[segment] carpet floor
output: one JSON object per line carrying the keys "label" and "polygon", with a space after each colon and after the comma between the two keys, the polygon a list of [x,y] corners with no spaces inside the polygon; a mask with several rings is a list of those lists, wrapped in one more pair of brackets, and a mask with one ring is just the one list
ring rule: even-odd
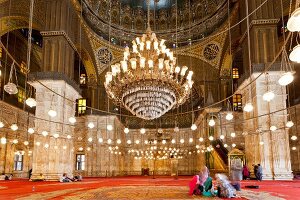
{"label": "carpet floor", "polygon": [[[0,181],[0,199],[11,200],[9,199],[30,200],[62,200],[64,199],[69,200],[100,199],[111,200],[115,199],[122,200],[130,199],[139,200],[145,199],[160,200],[164,199],[175,200],[198,199],[219,199],[216,197],[210,198],[206,198],[199,196],[188,196],[188,184],[192,177],[180,177],[176,180],[170,177],[159,177],[155,179],[151,177],[119,177],[117,178],[86,178],[81,182],[64,183],[54,182],[32,182],[25,180]],[[280,200],[284,199],[293,200],[300,200],[300,180],[290,181],[265,181],[259,182],[250,180],[252,181],[242,181],[242,190],[238,194],[237,199],[269,200]],[[246,189],[245,185],[259,185],[260,189]]]}

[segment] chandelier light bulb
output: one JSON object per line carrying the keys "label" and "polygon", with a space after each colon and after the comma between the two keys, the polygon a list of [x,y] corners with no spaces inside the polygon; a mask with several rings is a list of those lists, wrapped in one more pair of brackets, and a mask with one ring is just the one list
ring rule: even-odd
{"label": "chandelier light bulb", "polygon": [[162,144],[166,144],[166,140],[162,140]]}
{"label": "chandelier light bulb", "polygon": [[209,136],[209,140],[212,141],[214,140],[214,137],[213,136]]}
{"label": "chandelier light bulb", "polygon": [[12,142],[14,143],[12,144],[17,144],[18,143],[18,139],[14,139]]}
{"label": "chandelier light bulb", "polygon": [[234,142],[232,145],[233,148],[237,146],[236,145]]}
{"label": "chandelier light bulb", "polygon": [[227,148],[229,146],[226,144],[224,144],[224,147]]}
{"label": "chandelier light bulb", "polygon": [[179,127],[177,125],[174,129],[174,132],[179,132]]}
{"label": "chandelier light bulb", "polygon": [[262,141],[259,142],[260,145],[264,145],[264,142]]}
{"label": "chandelier light bulb", "polygon": [[1,120],[0,122],[0,128],[3,128],[4,126],[4,124]]}
{"label": "chandelier light bulb", "polygon": [[113,126],[109,124],[108,126],[107,124],[107,129],[108,131],[112,131],[113,130]]}
{"label": "chandelier light bulb", "polygon": [[287,29],[291,32],[300,32],[300,8],[297,8],[291,15],[289,19],[288,20],[287,25]]}
{"label": "chandelier light bulb", "polygon": [[53,134],[53,137],[57,139],[58,137],[59,139],[59,135],[60,134],[57,133]]}
{"label": "chandelier light bulb", "polygon": [[284,72],[286,73],[282,74],[278,81],[278,82],[281,86],[285,86],[291,83],[292,81],[293,83],[294,77],[293,72]]}
{"label": "chandelier light bulb", "polygon": [[71,139],[72,138],[71,135],[67,135],[67,139]]}
{"label": "chandelier light bulb", "polygon": [[140,131],[141,134],[145,134],[146,131],[145,128],[141,128]]}
{"label": "chandelier light bulb", "polygon": [[161,128],[159,128],[158,131],[158,133],[163,133],[163,129]]}
{"label": "chandelier light bulb", "polygon": [[272,131],[276,131],[277,129],[277,127],[275,126],[271,126],[270,129]]}
{"label": "chandelier light bulb", "polygon": [[220,135],[220,139],[224,140],[223,139],[226,137],[224,135]]}
{"label": "chandelier light bulb", "polygon": [[89,137],[88,140],[88,142],[92,142],[93,141],[92,137]]}
{"label": "chandelier light bulb", "polygon": [[232,132],[231,135],[231,137],[236,137],[236,133]]}
{"label": "chandelier light bulb", "polygon": [[275,96],[274,92],[270,91],[269,91],[263,94],[263,100],[266,101],[270,102],[270,101],[274,99]]}
{"label": "chandelier light bulb", "polygon": [[184,139],[180,139],[180,143],[183,144],[184,143]]}
{"label": "chandelier light bulb", "polygon": [[212,127],[215,126],[215,120],[214,119],[210,119],[208,124],[210,124],[208,125]]}
{"label": "chandelier light bulb", "polygon": [[18,129],[18,128],[17,124],[12,124],[10,128],[14,131],[17,131]]}
{"label": "chandelier light bulb", "polygon": [[129,128],[125,127],[124,129],[124,133],[127,134],[129,133]]}
{"label": "chandelier light bulb", "polygon": [[46,137],[48,134],[48,132],[46,131],[42,131],[42,135]]}
{"label": "chandelier light bulb", "polygon": [[154,140],[153,143],[156,144],[157,144],[157,140]]}
{"label": "chandelier light bulb", "polygon": [[225,116],[226,120],[228,120],[229,121],[233,119],[233,117],[234,117],[232,113],[230,112],[231,113],[227,113],[226,118]]}
{"label": "chandelier light bulb", "polygon": [[173,144],[177,143],[176,142],[175,139],[172,139],[171,142]]}
{"label": "chandelier light bulb", "polygon": [[138,144],[141,142],[138,140],[136,140],[135,143]]}
{"label": "chandelier light bulb", "polygon": [[28,128],[28,132],[29,134],[33,134],[35,132],[33,128]]}
{"label": "chandelier light bulb", "polygon": [[245,112],[249,112],[253,111],[253,107],[252,103],[247,103],[244,108],[244,109]]}
{"label": "chandelier light bulb", "polygon": [[286,123],[286,127],[289,128],[293,127],[294,125],[293,121],[289,121]]}
{"label": "chandelier light bulb", "polygon": [[57,116],[57,112],[56,111],[51,109],[51,110],[48,111],[48,115],[51,117],[56,117]]}
{"label": "chandelier light bulb", "polygon": [[197,125],[196,124],[192,124],[191,129],[191,130],[195,131],[197,129]]}
{"label": "chandelier light bulb", "polygon": [[103,143],[103,138],[99,138],[98,141],[99,143]]}
{"label": "chandelier light bulb", "polygon": [[296,139],[297,141],[297,136],[293,135],[291,138],[291,140],[295,141]]}
{"label": "chandelier light bulb", "polygon": [[5,137],[1,137],[0,142],[1,140],[1,144],[6,144],[7,143],[7,139]]}
{"label": "chandelier light bulb", "polygon": [[28,141],[24,141],[24,145],[27,146],[29,145],[29,142]]}
{"label": "chandelier light bulb", "polygon": [[127,140],[127,144],[131,144],[132,143],[131,140]]}
{"label": "chandelier light bulb", "polygon": [[46,149],[49,148],[49,144],[45,144],[44,146]]}
{"label": "chandelier light bulb", "polygon": [[147,144],[149,143],[148,140],[145,140],[144,143]]}
{"label": "chandelier light bulb", "polygon": [[289,59],[293,62],[300,63],[300,56],[299,58],[300,50],[300,44],[296,45],[298,46],[295,46],[289,56]]}
{"label": "chandelier light bulb", "polygon": [[67,146],[63,146],[64,151],[66,148],[67,150]]}
{"label": "chandelier light bulb", "polygon": [[292,147],[292,150],[296,150],[297,148],[296,147]]}
{"label": "chandelier light bulb", "polygon": [[200,137],[199,140],[201,142],[205,141],[204,140],[203,137]]}
{"label": "chandelier light bulb", "polygon": [[110,140],[109,138],[107,141],[108,144],[111,144],[112,142],[111,138]]}
{"label": "chandelier light bulb", "polygon": [[121,144],[121,140],[119,139],[117,139],[117,144]]}
{"label": "chandelier light bulb", "polygon": [[70,117],[69,120],[70,123],[72,124],[76,123],[76,118],[74,117]]}
{"label": "chandelier light bulb", "polygon": [[83,151],[83,147],[79,147],[78,149],[79,151]]}
{"label": "chandelier light bulb", "polygon": [[189,138],[189,142],[192,143],[193,142],[193,138]]}
{"label": "chandelier light bulb", "polygon": [[31,108],[36,106],[37,104],[36,100],[33,98],[29,98],[25,101],[27,105]]}
{"label": "chandelier light bulb", "polygon": [[36,145],[39,146],[40,146],[41,143],[40,142],[36,142]]}
{"label": "chandelier light bulb", "polygon": [[88,128],[93,129],[95,126],[93,122],[89,122],[88,124]]}

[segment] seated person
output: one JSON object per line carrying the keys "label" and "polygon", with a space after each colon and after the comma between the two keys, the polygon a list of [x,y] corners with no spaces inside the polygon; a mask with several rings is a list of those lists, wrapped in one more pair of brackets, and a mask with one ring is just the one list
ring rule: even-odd
{"label": "seated person", "polygon": [[67,176],[67,173],[63,173],[63,176],[59,178],[61,179],[58,181],[63,182],[72,182],[72,179]]}
{"label": "seated person", "polygon": [[6,176],[5,173],[2,173],[1,177],[0,175],[0,180],[6,180]]}
{"label": "seated person", "polygon": [[236,191],[230,183],[226,175],[222,174],[215,174],[216,178],[218,190],[218,197],[225,198],[231,198],[236,196]]}
{"label": "seated person", "polygon": [[200,195],[201,193],[201,191],[199,189],[200,182],[200,178],[199,177],[203,175],[201,171],[199,174],[200,175],[195,175],[190,182],[189,185],[190,190],[189,191],[189,195],[194,195],[192,194]]}
{"label": "seated person", "polygon": [[5,176],[5,180],[12,180],[13,176],[13,174],[9,174],[11,175],[6,176],[8,175]]}
{"label": "seated person", "polygon": [[40,181],[44,181],[45,179],[42,173],[40,173],[39,176],[38,176],[34,179],[30,179],[35,182]]}
{"label": "seated person", "polygon": [[74,176],[74,181],[82,181],[82,175],[79,173],[78,175]]}

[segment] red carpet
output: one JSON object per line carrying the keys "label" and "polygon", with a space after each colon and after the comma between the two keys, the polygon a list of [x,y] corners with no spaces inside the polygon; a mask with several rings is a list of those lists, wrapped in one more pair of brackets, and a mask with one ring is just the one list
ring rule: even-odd
{"label": "red carpet", "polygon": [[[103,191],[96,191],[100,188],[110,188],[114,187],[119,189],[122,187],[131,187],[132,192],[135,188],[147,188],[156,186],[155,188],[170,186],[183,188],[182,193],[184,193],[186,188],[186,195],[188,192],[187,186],[192,177],[180,177],[176,180],[170,177],[161,177],[154,179],[150,177],[120,177],[116,178],[86,178],[81,182],[66,183],[52,182],[30,182],[27,180],[0,181],[0,199],[33,199],[36,197],[36,199],[98,199],[95,195],[99,193],[103,194]],[[300,200],[300,183],[299,179],[294,181],[264,181],[260,182],[254,181],[242,181],[242,191],[248,192],[253,191],[257,193],[260,192],[266,192],[274,196],[280,197],[284,199]],[[260,189],[245,189],[245,185],[259,185]],[[77,194],[82,194],[86,193],[84,197],[79,198],[75,198]],[[93,196],[87,192],[92,190]],[[245,199],[243,198],[235,198],[238,199]],[[188,198],[190,197],[186,196],[184,197]]]}

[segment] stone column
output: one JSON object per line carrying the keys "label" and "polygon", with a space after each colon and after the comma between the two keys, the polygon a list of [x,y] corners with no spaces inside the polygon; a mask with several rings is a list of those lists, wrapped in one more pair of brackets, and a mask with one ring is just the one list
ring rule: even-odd
{"label": "stone column", "polygon": [[[35,127],[36,134],[34,136],[34,143],[32,163],[33,170],[32,177],[33,179],[42,172],[47,180],[57,180],[63,173],[67,173],[71,177],[75,166],[73,156],[73,139],[67,139],[67,135],[73,136],[74,132],[74,126],[69,125],[69,117],[75,116],[75,105],[73,102],[80,97],[78,90],[75,86],[70,85],[66,80],[56,80],[44,79],[37,81],[33,81],[30,83],[36,90],[36,102],[37,100]],[[57,111],[57,116],[52,118],[47,114],[50,109]],[[41,133],[44,131],[48,131],[48,135],[44,137]],[[45,87],[50,88],[58,94],[55,94]],[[58,138],[53,137],[55,134],[59,134]],[[62,97],[72,100],[70,101],[66,100]]]}

